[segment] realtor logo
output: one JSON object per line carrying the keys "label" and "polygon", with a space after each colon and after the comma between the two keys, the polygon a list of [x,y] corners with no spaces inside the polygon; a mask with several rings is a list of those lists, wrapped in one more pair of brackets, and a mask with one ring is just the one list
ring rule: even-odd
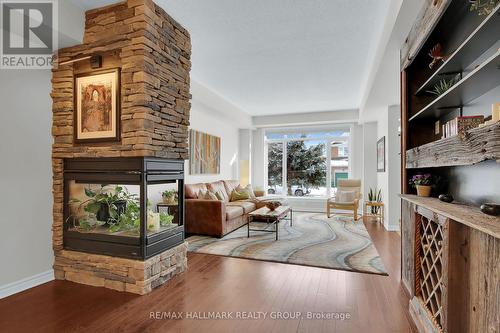
{"label": "realtor logo", "polygon": [[21,0],[0,0],[1,36],[1,46],[0,53],[1,57],[0,68],[5,69],[43,69],[52,67],[52,55],[57,49],[57,0],[33,0],[29,1]]}

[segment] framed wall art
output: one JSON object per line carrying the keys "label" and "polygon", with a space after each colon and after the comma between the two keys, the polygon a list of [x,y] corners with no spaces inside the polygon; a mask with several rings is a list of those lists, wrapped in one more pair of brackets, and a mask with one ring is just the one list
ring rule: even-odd
{"label": "framed wall art", "polygon": [[189,170],[190,174],[220,174],[220,169],[221,139],[219,137],[190,129],[189,134]]}
{"label": "framed wall art", "polygon": [[89,142],[97,142],[120,141],[120,69],[114,69],[112,70],[102,71],[76,75],[74,85],[75,110],[74,121],[74,138],[76,143]]}
{"label": "framed wall art", "polygon": [[385,172],[385,136],[383,137],[377,141],[377,172]]}

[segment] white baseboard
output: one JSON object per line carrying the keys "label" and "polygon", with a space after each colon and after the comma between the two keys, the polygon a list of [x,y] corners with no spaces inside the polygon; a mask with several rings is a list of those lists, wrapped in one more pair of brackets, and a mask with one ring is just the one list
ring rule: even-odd
{"label": "white baseboard", "polygon": [[54,272],[52,269],[35,275],[1,286],[0,287],[0,299],[4,298],[9,296],[20,292],[34,287],[47,282],[54,280]]}

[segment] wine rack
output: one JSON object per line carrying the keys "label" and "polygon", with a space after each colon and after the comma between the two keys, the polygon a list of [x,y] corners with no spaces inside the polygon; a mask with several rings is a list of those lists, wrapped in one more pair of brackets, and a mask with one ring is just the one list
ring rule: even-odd
{"label": "wine rack", "polygon": [[416,258],[418,262],[416,264],[416,296],[419,297],[426,310],[430,313],[431,317],[435,320],[436,327],[441,330],[443,326],[443,295],[444,291],[443,274],[443,251],[444,227],[440,222],[419,214],[417,214],[416,221],[418,230],[416,242],[417,248]]}

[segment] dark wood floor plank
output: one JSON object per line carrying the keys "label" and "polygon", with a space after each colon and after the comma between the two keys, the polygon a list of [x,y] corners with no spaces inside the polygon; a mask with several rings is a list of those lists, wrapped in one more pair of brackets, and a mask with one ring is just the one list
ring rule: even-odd
{"label": "dark wood floor plank", "polygon": [[[189,253],[189,268],[187,272],[175,278],[149,295],[139,296],[61,281],[54,281],[4,299],[0,300],[0,332],[238,332],[412,332],[408,310],[408,299],[400,285],[400,240],[398,234],[386,232],[379,223],[368,220],[364,222],[390,276],[384,276],[332,270],[327,269]],[[224,311],[268,312],[268,319],[260,320],[155,320],[150,318],[150,312],[203,312]],[[351,320],[308,320],[303,318],[290,320],[273,320],[269,318],[271,312],[303,312],[348,312],[351,316]]]}

